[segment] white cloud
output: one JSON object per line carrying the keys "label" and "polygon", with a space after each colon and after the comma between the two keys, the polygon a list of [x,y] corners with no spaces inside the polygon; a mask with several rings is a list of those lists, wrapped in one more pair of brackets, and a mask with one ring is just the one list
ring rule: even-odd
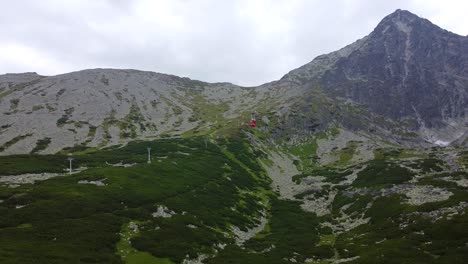
{"label": "white cloud", "polygon": [[23,72],[34,71],[38,68],[41,69],[50,69],[51,71],[60,72],[62,68],[66,68],[66,66],[62,65],[52,57],[47,56],[39,51],[27,46],[20,44],[14,43],[16,44],[0,44],[0,61],[2,62],[0,65],[0,72],[7,72],[10,68],[10,70]]}
{"label": "white cloud", "polygon": [[398,8],[405,9],[427,18],[444,28],[462,35],[468,34],[468,19],[464,13],[468,6],[465,1],[451,0],[442,1],[432,0],[344,0],[330,1],[308,0],[248,0],[228,1],[206,0],[66,0],[21,0],[15,1],[3,1],[0,19],[0,73],[32,71],[50,75],[88,68],[104,67],[141,69],[169,73],[207,81],[228,81],[243,85],[255,85],[278,79],[287,72],[308,62],[316,56],[335,50],[368,34],[384,16]]}

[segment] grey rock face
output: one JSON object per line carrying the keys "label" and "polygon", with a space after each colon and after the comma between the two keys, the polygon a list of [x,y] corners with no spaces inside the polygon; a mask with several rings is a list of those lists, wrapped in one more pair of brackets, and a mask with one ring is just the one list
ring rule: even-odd
{"label": "grey rock face", "polygon": [[[229,119],[238,118],[243,112],[251,112],[261,102],[286,99],[294,95],[283,86],[271,90],[269,86],[250,88],[241,87],[226,83],[211,84],[170,75],[132,70],[94,69],[47,77],[32,74],[0,75],[0,84],[3,89],[0,95],[0,151],[3,155],[34,152],[39,153],[54,153],[64,148],[79,145],[97,147],[120,144],[137,139],[150,139],[164,134],[178,136],[187,131],[203,126],[214,116]],[[220,109],[218,113],[212,113],[213,109]]]}
{"label": "grey rock face", "polygon": [[383,19],[371,34],[339,51],[318,57],[308,64],[287,74],[282,80],[304,85],[308,83],[318,83],[323,91],[333,98],[346,98],[368,107],[374,113],[397,120],[407,120],[411,128],[416,130],[421,128],[428,129],[441,128],[447,126],[456,126],[452,139],[462,134],[468,115],[468,37],[460,36],[442,29],[428,21],[406,11],[398,10]]}
{"label": "grey rock face", "polygon": [[318,131],[322,131],[332,124],[354,131],[362,130],[382,139],[410,137],[406,142],[427,141],[434,144],[447,145],[459,138],[457,145],[466,145],[466,134],[468,123],[468,38],[451,33],[407,11],[398,10],[383,19],[371,34],[338,51],[318,57],[311,62],[290,72],[280,80],[255,87],[246,88],[227,83],[208,83],[165,74],[132,70],[94,69],[47,77],[32,73],[0,75],[0,154],[29,153],[54,153],[64,148],[78,145],[98,147],[124,143],[134,139],[149,139],[163,135],[178,136],[187,131],[199,129],[216,129],[220,122],[241,123],[252,111],[260,111],[270,116],[258,116],[259,120],[267,120],[276,127],[269,127],[274,138],[285,138],[294,143]]}
{"label": "grey rock face", "polygon": [[[2,125],[0,145],[15,139],[19,135],[32,135],[10,146],[3,152],[7,153],[27,153],[32,150],[40,139],[51,138],[49,145],[44,147],[45,153],[55,152],[65,147],[84,143],[89,146],[96,146],[106,141],[110,144],[119,142],[123,138],[133,138],[137,136],[145,136],[156,130],[161,134],[177,127],[174,123],[178,121],[178,126],[184,130],[191,127],[186,120],[190,117],[190,112],[181,110],[178,120],[164,117],[171,114],[179,103],[179,100],[174,99],[175,87],[183,87],[184,79],[161,74],[133,71],[97,69],[99,70],[88,70],[50,77],[45,77],[17,85],[6,92],[0,102],[0,121]],[[11,77],[3,74],[0,78],[0,83],[10,82]]]}

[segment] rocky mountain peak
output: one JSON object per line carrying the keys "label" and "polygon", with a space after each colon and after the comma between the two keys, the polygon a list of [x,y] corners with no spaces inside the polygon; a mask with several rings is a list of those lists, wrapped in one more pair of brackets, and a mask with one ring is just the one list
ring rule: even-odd
{"label": "rocky mountain peak", "polygon": [[[282,118],[278,131],[286,127],[298,135],[309,135],[317,124],[323,127],[332,122],[341,124],[346,128],[356,130],[375,131],[381,120],[387,120],[401,127],[402,137],[408,134],[435,143],[440,142],[449,143],[465,135],[468,122],[468,38],[448,32],[407,11],[398,10],[383,19],[371,34],[337,51],[319,56],[309,63],[288,73],[279,81],[256,87],[245,88],[226,83],[207,83],[167,74],[125,69],[91,69],[47,77],[32,73],[0,75],[0,145],[4,154],[29,153],[37,146],[49,141],[42,153],[53,153],[65,147],[81,146],[98,147],[123,143],[136,139],[144,139],[164,135],[179,136],[189,131],[206,132],[221,121],[230,126],[244,119],[243,114],[263,109],[277,114],[271,118]],[[393,133],[384,126],[380,131]],[[342,110],[349,106],[355,111]],[[361,120],[370,115],[372,119]],[[292,118],[283,118],[290,113]]]}
{"label": "rocky mountain peak", "polygon": [[[419,130],[431,142],[435,142],[439,139],[449,142],[458,137],[466,130],[465,125],[468,115],[468,38],[452,33],[433,24],[428,20],[404,10],[398,10],[385,17],[369,35],[338,51],[317,57],[311,62],[287,74],[282,80],[290,81],[298,85],[310,86],[317,85],[332,98],[345,98],[365,107],[373,113],[409,124],[411,130]],[[453,130],[451,132],[445,131],[436,135],[433,131],[449,127]]]}
{"label": "rocky mountain peak", "polygon": [[409,24],[412,22],[417,19],[423,20],[424,19],[406,10],[397,9],[396,11],[390,14],[383,18],[380,24],[393,24],[402,23]]}
{"label": "rocky mountain peak", "polygon": [[399,33],[408,34],[412,31],[426,32],[448,33],[448,31],[442,29],[428,20],[420,17],[408,11],[399,9],[394,12],[383,18],[372,33],[371,35],[388,35],[394,33]]}

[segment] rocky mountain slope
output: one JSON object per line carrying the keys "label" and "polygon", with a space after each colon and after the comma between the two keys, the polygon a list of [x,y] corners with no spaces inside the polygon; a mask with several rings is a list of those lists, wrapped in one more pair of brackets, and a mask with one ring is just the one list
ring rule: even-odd
{"label": "rocky mountain slope", "polygon": [[[216,263],[307,264],[362,263],[464,263],[468,252],[468,191],[468,152],[449,148],[407,149],[392,147],[375,149],[370,161],[354,159],[363,156],[354,151],[358,141],[351,142],[336,161],[324,158],[319,150],[325,141],[334,141],[351,136],[348,132],[332,133],[319,140],[318,148],[300,144],[296,150],[268,144],[259,132],[244,129],[237,136],[216,139],[210,136],[160,139],[148,141],[130,142],[125,146],[98,149],[92,148],[73,152],[73,173],[66,172],[68,155],[64,153],[49,155],[9,155],[0,157],[0,263],[116,263],[137,264]],[[146,147],[152,147],[152,163],[147,162]]]}
{"label": "rocky mountain slope", "polygon": [[338,51],[318,57],[311,62],[285,75],[281,80],[255,87],[241,87],[228,83],[207,83],[170,75],[132,70],[94,69],[47,77],[32,73],[0,75],[0,152],[6,154],[35,152],[40,153],[54,153],[66,147],[81,146],[100,147],[124,143],[137,139],[210,133],[214,131],[228,131],[249,120],[250,113],[255,111],[263,123],[263,129],[269,130],[275,140],[294,142],[306,140],[314,133],[337,127],[366,136],[406,145],[465,143],[460,139],[466,131],[468,116],[468,38],[448,32],[409,12],[398,10],[382,20],[371,34]]}
{"label": "rocky mountain slope", "polygon": [[[466,123],[466,69],[453,61],[465,58],[449,39],[465,40],[405,11],[397,11],[382,21],[372,34],[339,51],[321,56],[277,81],[255,87],[241,87],[227,83],[206,83],[170,75],[132,70],[94,69],[47,77],[32,73],[0,75],[0,254],[0,263],[87,263],[166,264],[184,263],[327,264],[346,263],[464,263],[468,256],[468,160]],[[425,38],[406,38],[415,34],[433,34],[436,45],[448,45],[450,52],[427,49],[422,57],[411,47]],[[249,121],[252,112],[256,112],[258,126],[254,129],[242,124]],[[441,66],[428,62],[437,53]],[[450,141],[452,146],[436,146]]]}
{"label": "rocky mountain slope", "polygon": [[[40,150],[46,153],[53,153],[65,147],[80,145],[96,147],[128,142],[135,139],[152,138],[163,135],[180,136],[183,132],[210,130],[212,126],[230,119],[237,126],[243,113],[250,113],[254,109],[279,100],[278,96],[280,91],[282,101],[297,95],[277,85],[273,92],[266,86],[253,89],[236,86],[228,83],[211,84],[164,74],[131,70],[95,69],[48,77],[31,74],[9,74],[0,76],[0,104],[1,136],[0,143],[5,154],[14,153],[28,153],[43,141],[48,143]],[[244,121],[248,121],[249,115],[245,114]]]}
{"label": "rocky mountain slope", "polygon": [[440,28],[429,21],[421,18],[407,11],[397,10],[382,20],[371,34],[336,52],[320,56],[310,63],[290,72],[281,79],[285,81],[289,81],[299,85],[320,86],[321,90],[333,98],[345,98],[366,106],[373,113],[405,122],[407,127],[412,130],[419,130],[422,136],[434,143],[450,142],[463,134],[467,130],[468,98],[468,37],[460,36]]}

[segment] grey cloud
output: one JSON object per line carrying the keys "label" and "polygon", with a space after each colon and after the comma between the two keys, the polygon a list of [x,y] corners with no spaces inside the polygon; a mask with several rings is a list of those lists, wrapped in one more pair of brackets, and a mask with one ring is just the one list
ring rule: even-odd
{"label": "grey cloud", "polygon": [[[240,1],[192,0],[131,0],[71,1],[47,0],[41,1],[26,0],[22,1],[5,1],[0,23],[0,73],[20,71],[36,71],[42,74],[52,75],[87,68],[107,67],[116,68],[131,68],[168,73],[211,82],[227,81],[243,85],[256,85],[277,79],[289,71],[308,62],[318,55],[336,50],[368,34],[384,16],[398,8],[407,9],[421,16],[432,16],[448,26],[456,20],[447,16],[452,9],[435,9],[438,1],[422,1],[344,0],[334,1],[278,0]],[[25,63],[24,49],[33,54],[37,61]],[[453,30],[462,28],[457,24]]]}

